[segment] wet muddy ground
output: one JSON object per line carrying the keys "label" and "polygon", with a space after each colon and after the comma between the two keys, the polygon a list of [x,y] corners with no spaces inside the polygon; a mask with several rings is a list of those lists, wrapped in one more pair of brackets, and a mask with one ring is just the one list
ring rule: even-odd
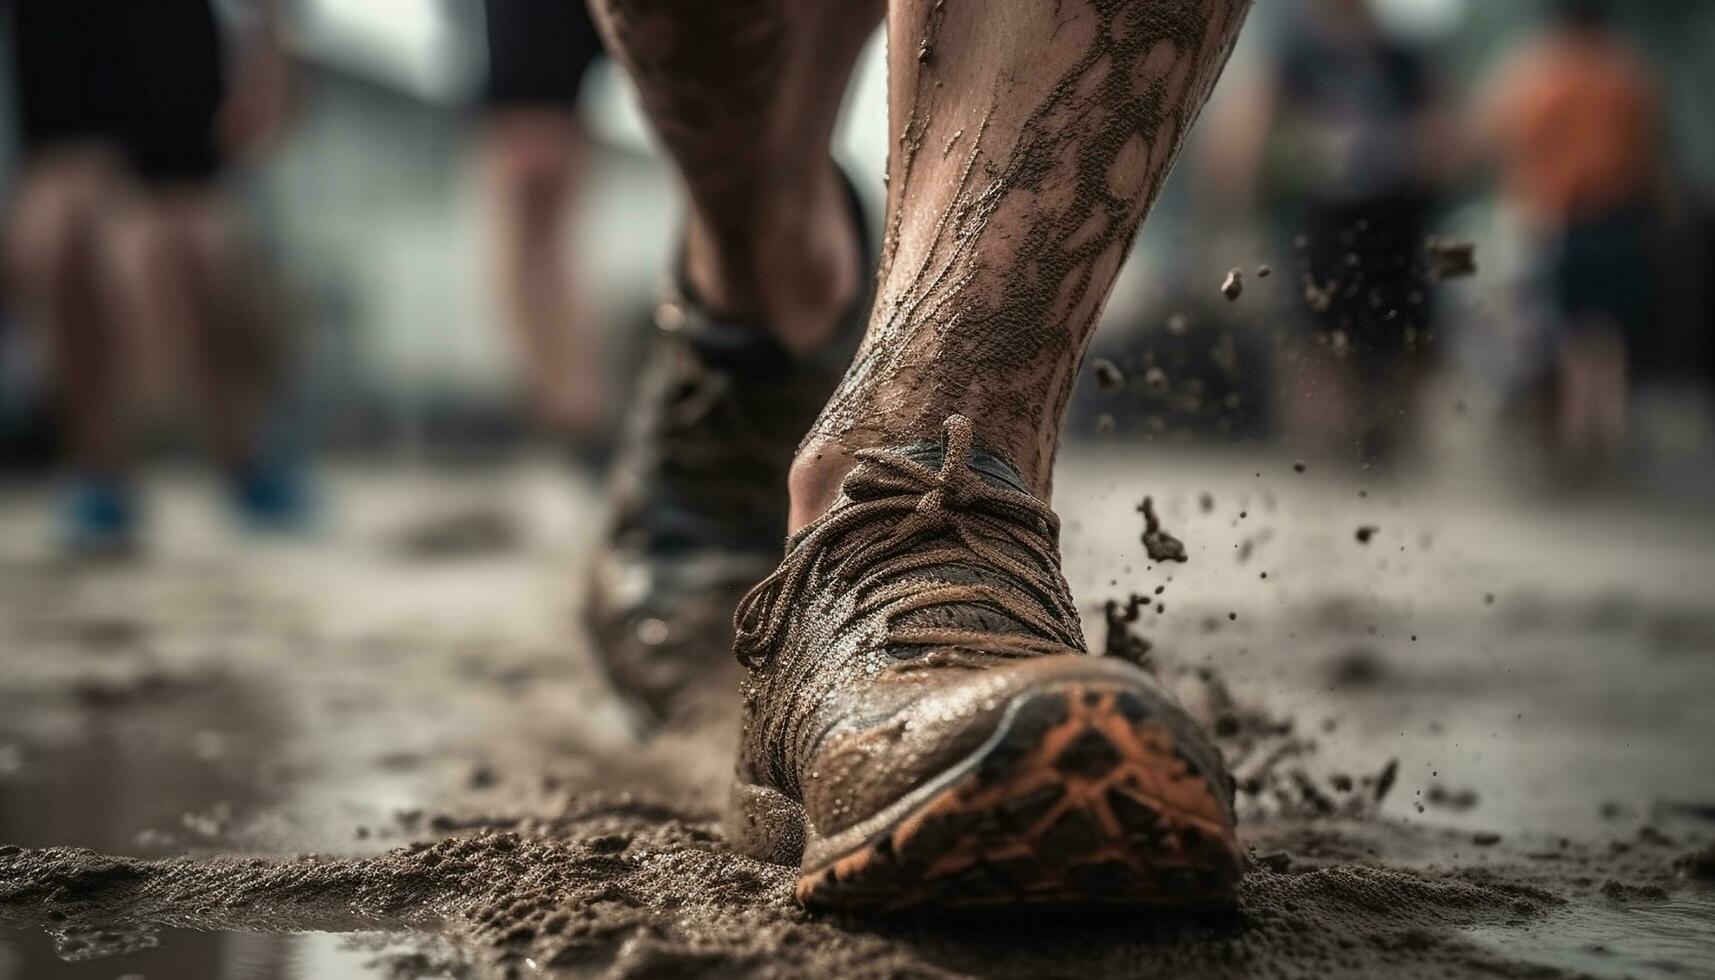
{"label": "wet muddy ground", "polygon": [[[331,479],[329,524],[313,542],[254,544],[227,535],[196,484],[170,475],[158,482],[150,559],[123,569],[68,568],[45,559],[38,491],[0,495],[0,978],[651,976],[1715,976],[1715,765],[1715,526],[1695,516],[1621,503],[1543,503],[1500,496],[1451,478],[1359,481],[1257,454],[1198,456],[1087,449],[1070,454],[1059,482],[1068,565],[1095,647],[1104,645],[1103,600],[1136,595],[1133,645],[1214,725],[1244,781],[1242,834],[1255,863],[1231,912],[863,922],[803,913],[789,901],[790,872],[726,853],[717,818],[732,731],[720,696],[701,719],[644,741],[598,684],[572,624],[577,566],[598,513],[593,494],[543,464],[451,477],[346,468]],[[1144,494],[1190,560],[1153,566],[1140,540]]]}

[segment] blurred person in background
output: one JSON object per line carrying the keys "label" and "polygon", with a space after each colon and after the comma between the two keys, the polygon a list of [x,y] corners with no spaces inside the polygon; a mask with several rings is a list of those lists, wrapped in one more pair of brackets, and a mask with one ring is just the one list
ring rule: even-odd
{"label": "blurred person in background", "polygon": [[1611,27],[1604,6],[1591,0],[1559,3],[1549,24],[1507,57],[1485,97],[1481,123],[1484,144],[1500,164],[1503,197],[1523,222],[1535,255],[1535,274],[1553,315],[1551,441],[1562,462],[1595,474],[1611,463],[1625,436],[1628,401],[1628,351],[1655,323],[1659,293],[1652,243],[1655,192],[1664,173],[1659,98],[1646,66]]}
{"label": "blurred person in background", "polygon": [[576,110],[587,69],[603,52],[586,5],[578,0],[485,0],[490,81],[485,89],[484,174],[493,204],[497,262],[495,272],[506,319],[519,345],[533,408],[540,421],[555,432],[580,441],[590,440],[603,419],[607,392],[602,364],[568,247],[568,226],[575,214],[587,164],[588,140]]}
{"label": "blurred person in background", "polygon": [[9,0],[13,59],[24,160],[10,209],[6,256],[12,296],[22,314],[45,327],[63,408],[67,487],[63,513],[65,544],[78,555],[121,553],[133,547],[140,510],[130,475],[139,401],[198,398],[237,511],[253,525],[294,527],[303,519],[303,487],[285,456],[262,439],[263,419],[280,360],[279,338],[230,215],[220,178],[229,161],[260,148],[280,120],[287,82],[272,8],[258,2],[240,40],[228,45],[211,0]]}
{"label": "blurred person in background", "polygon": [[1454,161],[1453,129],[1426,53],[1385,34],[1368,0],[1303,0],[1273,37],[1260,69],[1251,69],[1211,119],[1202,206],[1245,219],[1259,208],[1297,259],[1300,287],[1292,312],[1313,337],[1283,365],[1289,425],[1323,440],[1328,450],[1354,446],[1364,462],[1382,457],[1403,438],[1423,365],[1416,352],[1429,342],[1433,318],[1425,245]]}

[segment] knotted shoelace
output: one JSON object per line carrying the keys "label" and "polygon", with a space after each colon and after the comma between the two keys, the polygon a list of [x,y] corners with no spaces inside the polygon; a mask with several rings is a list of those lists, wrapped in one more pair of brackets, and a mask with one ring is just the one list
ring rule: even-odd
{"label": "knotted shoelace", "polygon": [[[1047,505],[1028,494],[988,484],[972,466],[973,430],[969,419],[956,415],[946,420],[943,459],[938,472],[897,450],[867,449],[856,453],[860,466],[843,489],[850,502],[831,511],[798,540],[777,570],[748,593],[735,610],[735,653],[743,665],[758,669],[778,650],[818,566],[849,585],[856,599],[853,619],[883,610],[888,646],[956,647],[1004,656],[1025,656],[1082,649],[1077,613],[1059,577],[1058,519]],[[946,626],[895,625],[900,616],[932,607],[979,605],[995,609],[1034,632],[1036,636]],[[955,583],[905,577],[911,572],[947,565],[988,567],[1019,584],[1017,591],[986,583]],[[1024,561],[995,542],[1010,542],[1027,556]]]}

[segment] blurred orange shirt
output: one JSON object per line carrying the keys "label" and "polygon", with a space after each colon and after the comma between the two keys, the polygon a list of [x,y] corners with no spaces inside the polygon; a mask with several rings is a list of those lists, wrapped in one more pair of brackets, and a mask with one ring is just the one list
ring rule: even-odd
{"label": "blurred orange shirt", "polygon": [[1645,71],[1621,43],[1598,36],[1564,36],[1546,40],[1516,56],[1494,88],[1488,122],[1490,137],[1498,147],[1506,192],[1534,220],[1551,225],[1603,213],[1632,203],[1645,194],[1656,174],[1658,141],[1656,96]]}

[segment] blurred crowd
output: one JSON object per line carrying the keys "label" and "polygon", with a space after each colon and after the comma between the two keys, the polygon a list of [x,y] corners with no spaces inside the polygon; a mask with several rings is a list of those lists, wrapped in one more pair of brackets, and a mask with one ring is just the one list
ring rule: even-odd
{"label": "blurred crowd", "polygon": [[[1276,371],[1286,397],[1272,400],[1277,424],[1367,464],[1382,462],[1421,435],[1425,392],[1458,356],[1477,362],[1504,414],[1528,430],[1558,480],[1574,484],[1606,477],[1626,464],[1633,383],[1709,384],[1715,310],[1707,285],[1715,225],[1702,182],[1675,155],[1674,138],[1692,122],[1669,116],[1667,63],[1628,33],[1626,23],[1672,12],[1585,0],[1542,3],[1474,69],[1450,51],[1389,28],[1388,5],[1359,0],[1308,0],[1270,23],[1259,56],[1240,66],[1206,128],[1193,193],[1197,228],[1258,227],[1272,255],[1286,256],[1292,291],[1276,315]],[[1488,309],[1460,291],[1458,281],[1482,271]]]}
{"label": "blurred crowd", "polygon": [[[127,551],[143,517],[134,483],[140,463],[164,451],[204,446],[239,518],[257,529],[295,531],[314,517],[307,459],[324,450],[547,439],[587,459],[613,436],[629,361],[672,241],[674,188],[651,159],[581,4],[540,0],[5,0],[4,285],[0,289],[0,469],[57,474],[64,544],[80,554]],[[1640,4],[1571,0],[1495,5],[1462,0],[1281,0],[1260,6],[1201,130],[1142,242],[1142,271],[1122,282],[1096,353],[1117,366],[1130,399],[1087,393],[1075,408],[1081,429],[1137,439],[1270,438],[1368,466],[1409,458],[1434,422],[1437,393],[1478,400],[1568,484],[1612,479],[1649,441],[1640,392],[1683,392],[1695,451],[1707,451],[1715,340],[1714,126],[1698,100],[1715,69],[1695,57],[1696,39],[1715,40],[1715,10],[1701,0]],[[875,138],[855,171],[878,176],[886,140]],[[878,136],[883,121],[863,117],[849,127]],[[878,101],[854,93],[854,117]]]}

